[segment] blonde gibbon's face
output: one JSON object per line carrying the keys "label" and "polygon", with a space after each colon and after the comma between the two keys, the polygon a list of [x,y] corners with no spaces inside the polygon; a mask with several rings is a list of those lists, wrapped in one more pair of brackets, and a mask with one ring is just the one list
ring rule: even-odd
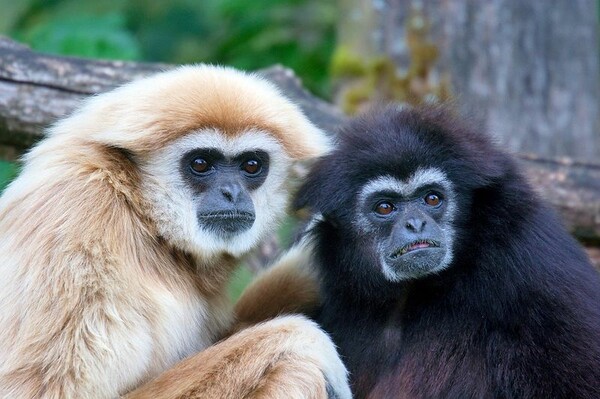
{"label": "blonde gibbon's face", "polygon": [[[45,144],[34,149],[27,157],[37,165],[47,161],[47,168],[68,165],[85,165],[85,171],[103,169],[111,174],[105,181],[117,184],[116,191],[123,194],[135,210],[131,217],[141,217],[156,239],[165,240],[174,248],[185,251],[205,263],[214,261],[224,254],[238,257],[256,246],[262,238],[272,231],[285,212],[288,198],[286,182],[291,162],[320,156],[331,148],[331,143],[326,134],[307,119],[300,108],[280,93],[278,88],[259,76],[224,67],[198,65],[180,67],[173,70],[133,81],[112,91],[91,98],[71,116],[59,122],[49,130]],[[111,155],[104,161],[105,154],[113,154],[120,148],[127,158],[133,159],[131,174],[136,176],[133,185],[130,176],[123,175],[127,167]],[[82,173],[79,169],[68,173]]]}
{"label": "blonde gibbon's face", "polygon": [[150,210],[159,230],[159,234],[174,246],[186,250],[204,260],[225,253],[238,257],[256,246],[265,235],[273,230],[285,213],[288,199],[286,182],[292,161],[280,143],[268,132],[251,129],[234,136],[223,134],[217,127],[190,132],[161,149],[151,152],[140,160],[144,195],[150,201]]}

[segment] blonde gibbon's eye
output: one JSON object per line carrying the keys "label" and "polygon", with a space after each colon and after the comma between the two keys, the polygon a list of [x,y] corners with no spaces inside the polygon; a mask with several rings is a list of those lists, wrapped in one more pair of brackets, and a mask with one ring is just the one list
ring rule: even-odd
{"label": "blonde gibbon's eye", "polygon": [[262,165],[260,161],[256,159],[249,159],[242,163],[241,168],[247,175],[255,175],[261,172],[262,168]]}
{"label": "blonde gibbon's eye", "polygon": [[208,172],[211,168],[211,166],[208,161],[203,158],[198,157],[193,159],[190,164],[191,169],[195,172],[200,174]]}

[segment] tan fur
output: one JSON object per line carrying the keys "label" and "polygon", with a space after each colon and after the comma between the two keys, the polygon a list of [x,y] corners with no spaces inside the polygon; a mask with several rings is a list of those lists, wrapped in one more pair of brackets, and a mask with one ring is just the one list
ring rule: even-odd
{"label": "tan fur", "polygon": [[318,277],[316,276],[315,268],[310,266],[311,252],[304,243],[292,248],[264,272],[259,275],[244,291],[234,307],[238,329],[261,322],[282,314],[297,314],[312,315],[320,303]]}
{"label": "tan fur", "polygon": [[246,329],[224,341],[184,361],[176,368],[164,373],[155,380],[127,396],[127,399],[151,398],[155,399],[170,398],[266,398],[313,399],[326,397],[325,382],[322,377],[322,359],[327,355],[320,352],[330,339],[312,323],[305,319],[296,316],[278,319]]}
{"label": "tan fur", "polygon": [[182,68],[154,76],[150,85],[146,80],[135,81],[113,91],[108,95],[103,95],[89,101],[78,113],[58,124],[54,130],[92,138],[101,142],[126,148],[138,153],[155,150],[191,131],[203,128],[216,128],[229,135],[235,135],[252,128],[269,132],[281,141],[289,155],[296,159],[309,158],[321,155],[328,145],[328,141],[319,129],[310,123],[294,104],[281,95],[274,86],[255,75],[251,78],[232,69],[206,66],[180,67]]}
{"label": "tan fur", "polygon": [[[304,117],[297,107],[281,96],[273,86],[257,78],[229,69],[205,66],[186,67],[140,80],[89,100],[70,117],[58,122],[26,157],[21,175],[8,187],[0,200],[0,398],[111,398],[126,393],[169,368],[185,357],[209,347],[231,327],[232,314],[223,289],[237,261],[226,249],[202,257],[202,248],[182,248],[168,233],[187,221],[178,220],[176,208],[168,219],[155,223],[161,208],[169,206],[168,197],[152,196],[156,191],[170,192],[160,179],[148,186],[149,170],[139,167],[161,159],[163,148],[193,132],[196,136],[209,128],[232,139],[256,128],[273,136],[292,160],[316,155],[327,149],[327,138]],[[235,365],[246,369],[262,365],[251,348],[239,354],[246,360],[231,364],[228,354],[222,366],[214,366],[214,355],[244,342],[239,337],[230,343],[224,342],[201,355],[213,359],[206,372],[196,364],[182,391],[194,391],[193,383],[222,389],[238,379],[211,375],[211,369],[239,374]],[[344,368],[335,356],[314,368],[312,363],[294,362],[302,377],[318,388],[326,376],[327,362],[338,365],[329,374],[344,375]],[[279,332],[284,327],[263,325],[256,331],[268,335],[270,327],[276,334],[271,338],[258,338],[257,351],[267,347],[270,354],[288,351]],[[290,377],[296,373],[282,362],[272,369],[272,380],[286,379],[277,370],[289,370]],[[270,184],[279,187],[288,174],[286,164],[281,171]],[[301,328],[318,335],[316,327],[292,321],[294,333]],[[321,338],[321,350],[334,348],[331,343]],[[257,367],[255,377],[261,380],[265,371]],[[266,189],[262,195],[274,195]],[[171,223],[166,231],[163,223]]]}

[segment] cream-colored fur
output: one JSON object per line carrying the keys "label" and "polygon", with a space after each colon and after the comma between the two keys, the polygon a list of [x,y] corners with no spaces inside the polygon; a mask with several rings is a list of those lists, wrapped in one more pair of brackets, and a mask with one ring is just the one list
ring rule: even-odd
{"label": "cream-colored fur", "polygon": [[126,399],[203,398],[319,399],[328,397],[327,390],[334,392],[333,398],[350,399],[351,395],[346,379],[345,370],[329,337],[312,322],[301,316],[283,316],[243,330],[230,338],[186,360],[148,384],[128,395]]}
{"label": "cream-colored fur", "polygon": [[[134,82],[86,101],[73,115],[53,125],[45,139],[26,155],[22,172],[0,199],[0,398],[113,398],[128,392],[164,372],[185,357],[206,349],[231,328],[232,314],[223,290],[238,257],[256,245],[265,234],[273,230],[283,212],[288,197],[284,185],[292,161],[319,155],[328,149],[328,138],[305,118],[301,111],[265,80],[231,69],[208,66],[184,67]],[[225,151],[259,147],[269,153],[273,161],[266,183],[252,194],[258,218],[250,231],[225,242],[198,227],[193,211],[194,200],[176,174],[177,156],[190,147],[215,143]],[[323,387],[327,379],[343,398],[348,396],[344,369],[330,340],[312,324],[294,317],[262,325],[258,331],[275,337],[266,344],[273,355],[294,353],[292,362],[253,363],[252,349],[239,367],[255,370],[254,390],[287,382],[292,391],[298,381]],[[192,398],[198,384],[236,384],[236,368],[226,361],[252,342],[252,331],[243,331],[209,350],[225,359],[208,373],[200,372],[205,362],[204,351],[169,371],[171,377],[187,366],[199,370],[157,386],[150,384],[140,388],[152,391],[155,387],[174,393],[181,385]],[[327,355],[316,360],[314,352],[289,351],[289,342],[296,342]],[[263,368],[275,365],[282,371],[277,378]]]}

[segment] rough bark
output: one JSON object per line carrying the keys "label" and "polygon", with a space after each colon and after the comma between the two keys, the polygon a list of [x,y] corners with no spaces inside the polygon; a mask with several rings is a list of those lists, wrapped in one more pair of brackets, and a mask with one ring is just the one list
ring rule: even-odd
{"label": "rough bark", "polygon": [[562,219],[571,232],[580,239],[591,244],[600,245],[600,163],[588,163],[575,161],[570,158],[557,159],[540,157],[533,154],[519,154],[518,156],[529,180],[545,200],[560,212]]}
{"label": "rough bark", "polygon": [[[5,38],[0,38],[0,130],[0,143],[23,150],[43,136],[43,127],[68,113],[86,96],[108,90],[122,83],[147,74],[174,67],[169,65],[134,63],[128,62],[89,60],[40,54]],[[600,164],[586,163],[567,159],[542,158],[532,155],[519,155],[531,180],[545,198],[559,210],[567,226],[580,238],[589,242],[600,242]],[[291,71],[281,67],[274,67],[259,72],[281,87],[285,94],[301,105],[305,112],[317,125],[330,132],[345,118],[338,109],[308,93]],[[276,252],[272,242],[268,250],[269,256]]]}
{"label": "rough bark", "polygon": [[[369,37],[369,53],[377,52],[391,56],[400,68],[407,68],[409,63],[406,42],[406,28],[408,19],[415,9],[420,9],[431,28],[431,37],[439,50],[438,73],[448,73],[454,94],[464,112],[480,120],[487,131],[495,134],[514,151],[532,152],[545,156],[566,156],[589,161],[597,160],[600,155],[600,121],[598,110],[600,95],[600,78],[597,1],[584,0],[560,0],[551,2],[512,0],[488,0],[484,1],[462,0],[345,0],[342,5],[353,12],[353,20],[340,19],[340,33],[345,30],[344,25],[356,25],[356,19],[364,19],[364,23],[372,27]],[[345,36],[341,35],[342,45],[355,46],[352,41],[343,42]]]}

